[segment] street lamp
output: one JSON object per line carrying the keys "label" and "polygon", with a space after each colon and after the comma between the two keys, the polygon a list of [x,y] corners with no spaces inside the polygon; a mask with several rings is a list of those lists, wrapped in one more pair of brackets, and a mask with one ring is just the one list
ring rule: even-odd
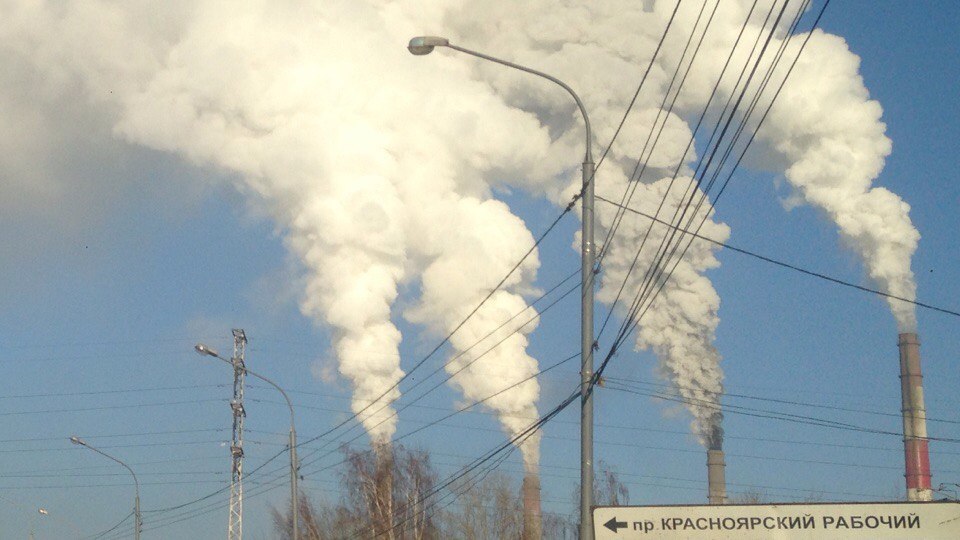
{"label": "street lamp", "polygon": [[[133,477],[135,484],[135,504],[134,508],[135,520],[135,540],[139,540],[142,526],[142,519],[140,509],[140,504],[139,483],[135,473],[128,465],[116,458],[107,454],[92,446],[76,436],[72,436],[68,439],[74,444],[83,446],[100,454],[109,459],[118,463],[128,470]],[[46,510],[40,509],[41,514],[46,515]]]}
{"label": "street lamp", "polygon": [[594,301],[594,265],[595,261],[594,244],[594,165],[592,157],[592,139],[589,119],[585,108],[579,97],[568,85],[556,78],[530,68],[451,44],[448,39],[436,36],[419,36],[410,40],[408,47],[410,53],[418,56],[427,55],[437,47],[444,47],[535,75],[546,79],[560,86],[573,97],[582,115],[585,126],[585,153],[582,168],[582,191],[580,195],[582,207],[581,280],[581,471],[580,538],[586,540],[593,539],[593,532],[591,508],[593,504],[593,405],[592,394],[594,330],[593,323]]}
{"label": "street lamp", "polygon": [[[299,540],[298,530],[299,526],[298,522],[297,485],[297,476],[296,437],[293,406],[287,394],[281,387],[271,380],[242,366],[244,372],[265,382],[277,389],[285,399],[289,409],[290,415],[289,447],[290,451],[290,473],[291,495],[291,508],[293,527],[293,540]],[[198,354],[216,358],[235,368],[234,363],[220,355],[214,350],[203,344],[196,344],[195,349]]]}
{"label": "street lamp", "polygon": [[40,507],[37,512],[37,514],[33,516],[30,523],[29,538],[30,540],[34,540],[35,536],[35,530],[36,522],[39,516],[43,516],[48,515],[48,511],[44,508]]}

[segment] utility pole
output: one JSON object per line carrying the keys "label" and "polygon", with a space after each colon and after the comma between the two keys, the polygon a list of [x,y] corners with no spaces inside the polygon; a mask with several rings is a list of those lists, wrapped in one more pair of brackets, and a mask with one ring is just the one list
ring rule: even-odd
{"label": "utility pole", "polygon": [[593,398],[594,358],[593,353],[595,344],[593,315],[594,303],[595,248],[594,243],[594,178],[595,168],[592,155],[592,136],[591,125],[585,108],[579,97],[570,86],[551,75],[517,64],[452,44],[446,38],[435,36],[419,36],[409,40],[408,51],[417,56],[429,54],[437,47],[444,47],[544,78],[562,87],[575,101],[584,121],[585,133],[585,152],[582,167],[582,189],[581,196],[582,218],[581,257],[581,383],[580,387],[581,401],[581,455],[580,540],[593,540],[594,534],[592,518],[594,474],[593,465]]}
{"label": "utility pole", "polygon": [[233,329],[234,343],[234,351],[231,361],[234,368],[233,398],[230,403],[233,414],[233,423],[231,451],[232,463],[228,531],[228,540],[242,540],[243,490],[242,482],[243,474],[243,424],[245,413],[243,402],[244,385],[246,371],[244,361],[245,346],[247,339],[243,329]]}
{"label": "utility pole", "polygon": [[[273,381],[262,375],[246,369],[242,355],[247,340],[242,329],[234,329],[235,349],[233,358],[228,360],[206,345],[198,343],[194,348],[199,355],[214,357],[233,367],[235,372],[234,399],[231,403],[234,413],[234,440],[232,450],[234,461],[233,475],[231,487],[231,517],[229,530],[229,539],[240,538],[242,527],[242,419],[245,415],[242,402],[244,375],[248,374],[269,384],[281,393],[285,400],[290,413],[290,436],[289,441],[292,532],[293,540],[299,540],[299,534],[297,474],[298,468],[296,454],[295,412],[291,401],[285,391]],[[234,530],[234,517],[236,517],[236,530]]]}

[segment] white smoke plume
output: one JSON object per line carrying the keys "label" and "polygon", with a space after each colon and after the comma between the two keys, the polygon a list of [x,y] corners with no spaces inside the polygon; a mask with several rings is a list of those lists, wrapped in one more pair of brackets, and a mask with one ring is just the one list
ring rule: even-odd
{"label": "white smoke plume", "polygon": [[[457,43],[548,72],[576,88],[590,112],[598,145],[609,141],[674,7],[675,1],[554,2],[434,2],[330,0],[314,7],[291,1],[76,2],[70,3],[0,1],[0,51],[34,68],[37,100],[52,103],[78,87],[94,109],[110,116],[117,137],[225,170],[242,193],[271,216],[280,235],[308,272],[301,310],[332,330],[339,371],[354,386],[353,411],[362,411],[401,378],[396,317],[401,315],[441,336],[455,328],[534,242],[526,226],[492,195],[496,187],[519,188],[565,205],[578,187],[583,132],[576,108],[564,91],[541,79],[442,49],[425,58],[409,56],[404,46],[414,34],[441,34]],[[845,242],[863,257],[870,277],[891,293],[913,299],[914,287],[908,264],[918,238],[900,198],[873,184],[890,149],[876,102],[870,100],[857,71],[858,61],[841,39],[817,32],[762,130],[754,161],[785,172],[801,200],[824,210],[837,225]],[[713,247],[697,240],[641,323],[635,344],[658,355],[661,373],[687,398],[713,400],[722,389],[722,373],[713,341],[720,301],[704,272],[717,266]],[[674,167],[682,165],[678,186],[685,186],[694,152],[683,155],[691,130],[686,121],[702,109],[751,1],[724,1],[631,204],[650,212],[659,196],[675,202],[680,194],[665,187]],[[597,194],[618,201],[701,4],[684,1],[672,31],[627,124],[597,178]],[[536,372],[538,363],[526,353],[528,325],[485,356],[478,356],[514,329],[506,327],[450,364],[453,382],[469,400],[485,397]],[[533,288],[539,261],[534,255],[451,340],[454,355],[463,352],[510,316],[527,307],[523,294]],[[648,222],[628,215],[605,260],[598,299],[611,301]],[[515,435],[537,415],[538,384],[533,379],[490,402],[508,434]],[[373,440],[389,440],[397,427],[390,408],[360,416]],[[716,409],[692,403],[694,431],[706,445],[718,430]],[[420,282],[421,299],[402,315],[394,309],[402,285]],[[613,209],[598,201],[598,242],[612,222]],[[902,329],[914,326],[912,310],[891,303]],[[701,232],[722,241],[730,233],[710,218]],[[527,467],[536,467],[538,439],[524,446]],[[732,77],[721,86],[721,100],[732,92]],[[654,224],[654,246],[665,229]],[[760,31],[757,17],[745,40]],[[772,0],[761,0],[757,12],[768,10]],[[639,285],[630,278],[627,297]]]}
{"label": "white smoke plume", "polygon": [[[499,36],[489,52],[543,70],[571,84],[583,97],[601,143],[610,139],[655,48],[675,3],[658,2],[648,11],[633,3],[601,3],[558,9],[553,2],[526,3],[527,16],[519,19],[507,13],[514,7],[492,3],[471,3],[470,15],[455,20],[469,20],[471,32],[482,18],[481,33]],[[660,360],[658,372],[676,385],[694,419],[693,431],[704,444],[720,444],[720,416],[714,404],[722,391],[720,356],[713,345],[720,299],[703,272],[717,266],[714,244],[694,242],[654,305],[641,322],[636,344],[638,349],[652,349]],[[675,29],[666,46],[678,54],[666,56],[654,66],[632,114],[596,179],[596,194],[609,200],[619,201],[647,133],[655,125],[666,124],[654,151],[646,159],[648,167],[631,206],[653,215],[660,200],[667,194],[670,172],[695,157],[692,151],[684,155],[692,131],[677,113],[658,118],[658,111],[685,40],[694,25],[697,13],[692,4],[678,12]],[[551,160],[572,165],[582,149],[582,132],[571,100],[560,91],[533,77],[519,77],[496,67],[477,63],[478,77],[492,81],[511,104],[537,111],[543,120],[563,129],[551,146]],[[612,303],[631,265],[635,253],[650,221],[642,217],[627,213],[604,261],[597,300]],[[638,292],[645,269],[652,263],[656,247],[668,229],[656,224],[636,267],[640,270],[629,276],[623,297],[629,300]],[[596,241],[600,243],[614,220],[614,208],[598,200]],[[559,204],[565,204],[579,188],[579,178],[573,173],[569,184],[559,193],[548,187],[542,190]],[[727,227],[708,219],[702,232],[723,241],[729,234]],[[690,177],[684,176],[670,189],[669,204],[677,205]],[[690,104],[687,113],[703,105],[702,101]],[[561,35],[548,36],[548,29],[560,29]],[[528,183],[528,189],[541,190],[541,185]],[[531,29],[527,21],[538,21]]]}
{"label": "white smoke plume", "polygon": [[[816,31],[776,105],[772,110],[768,125],[760,133],[764,142],[787,163],[786,178],[795,189],[794,205],[802,202],[823,210],[837,226],[843,243],[862,258],[869,279],[882,291],[911,301],[916,299],[916,287],[910,261],[921,237],[909,218],[909,205],[888,189],[871,185],[882,171],[885,157],[891,152],[891,142],[885,135],[885,125],[881,120],[882,108],[878,102],[871,100],[859,72],[859,58],[851,52],[842,38]],[[901,332],[916,332],[915,305],[893,299],[887,300]]]}
{"label": "white smoke plume", "polygon": [[[723,374],[720,365],[721,357],[713,344],[718,323],[720,299],[704,272],[720,265],[714,255],[718,245],[695,238],[648,311],[642,316],[636,339],[637,348],[652,350],[660,360],[658,374],[676,385],[676,393],[684,399],[693,417],[692,428],[702,443],[711,448],[718,448],[722,443],[722,416],[716,403],[722,393]],[[655,224],[636,265],[639,270],[628,274],[639,242],[648,230],[650,219],[628,214],[621,224],[606,262],[598,299],[608,303],[613,301],[621,285],[626,279],[625,295],[627,304],[643,286],[644,270],[653,264],[657,248],[670,229],[661,224]],[[667,208],[676,207],[684,197],[689,178],[680,177],[671,189],[669,177],[639,187],[631,206],[648,215],[654,215],[661,200],[667,199]],[[694,224],[704,223],[699,234],[723,242],[729,237],[729,227],[709,219],[705,205],[692,218]],[[621,187],[611,183],[604,186],[602,196],[610,200]],[[614,213],[608,210],[600,220],[609,223],[605,217]]]}
{"label": "white smoke plume", "polygon": [[[890,150],[878,103],[871,101],[858,72],[859,58],[849,51],[842,39],[817,30],[751,150],[752,163],[763,166],[773,162],[797,189],[798,200],[822,208],[838,227],[843,241],[863,258],[869,277],[885,291],[912,300],[916,294],[909,262],[919,236],[907,217],[909,206],[888,190],[871,186]],[[675,5],[671,0],[650,3],[612,2],[558,6],[551,2],[527,2],[518,17],[515,6],[474,1],[452,24],[465,41],[477,34],[498,36],[495,41],[483,41],[485,51],[545,70],[574,86],[585,100],[600,143],[608,141]],[[695,155],[682,155],[691,130],[681,118],[695,118],[706,102],[753,2],[685,2],[677,13],[672,30],[629,119],[597,179],[597,192],[617,201],[647,133],[655,121],[658,107],[703,4],[708,14],[717,6],[712,26],[654,152],[646,160],[648,168],[633,203],[652,215],[656,201],[666,193],[665,179],[678,163],[691,166]],[[719,445],[722,441],[721,416],[712,405],[722,390],[722,372],[713,340],[718,321],[719,298],[703,272],[717,266],[714,247],[696,240],[655,303],[640,323],[636,344],[639,349],[652,349],[660,360],[659,370],[690,401],[694,432],[705,445]],[[534,78],[517,76],[497,66],[479,63],[476,78],[490,80],[510,104],[538,112],[541,119],[562,133],[551,145],[552,160],[571,162],[578,152],[580,131],[571,119],[572,107],[564,95]],[[598,300],[613,300],[648,223],[644,218],[628,217],[608,251]],[[765,36],[763,21],[767,13],[776,14],[784,2],[758,1],[728,72],[722,79],[713,110],[735,92],[736,72],[748,62],[748,45]],[[894,300],[889,301],[902,332],[915,326],[912,305]],[[785,28],[802,3],[790,2],[768,50],[776,51],[785,36]],[[580,187],[576,178],[559,195],[548,187],[532,184],[562,205]],[[805,35],[797,35],[772,80],[779,83]],[[598,241],[611,224],[613,211],[598,201]],[[725,227],[708,219],[701,232],[721,241],[729,235]],[[650,264],[654,249],[647,247],[637,263],[642,272]],[[640,281],[630,278],[625,296],[631,298]],[[652,246],[658,245],[662,230],[655,226]],[[672,190],[667,200],[675,205],[681,197]],[[768,52],[759,72],[764,72],[773,54]],[[687,184],[681,177],[673,190]],[[757,106],[763,112],[770,97]]]}
{"label": "white smoke plume", "polygon": [[[397,427],[392,408],[369,403],[385,392],[385,401],[400,395],[393,387],[402,375],[398,350],[401,336],[391,317],[401,284],[422,277],[423,300],[409,316],[442,334],[454,327],[533,244],[529,231],[503,204],[492,200],[488,172],[511,177],[540,168],[534,158],[546,148],[547,134],[530,115],[503,105],[484,85],[457,75],[467,69],[462,63],[435,58],[430,65],[409,55],[404,46],[414,31],[414,18],[435,25],[441,10],[372,2],[328,2],[321,8],[307,8],[300,2],[247,2],[241,7],[229,2],[208,1],[163,4],[99,2],[59,4],[4,2],[0,33],[4,50],[34,65],[44,93],[53,94],[78,85],[89,102],[112,113],[115,133],[126,140],[179,154],[196,163],[216,166],[235,178],[235,185],[275,220],[278,233],[308,271],[301,311],[331,328],[339,372],[354,386],[352,405],[375,442],[388,441]],[[529,326],[455,379],[469,397],[484,397],[536,372],[536,361],[524,353]],[[539,263],[535,254],[452,342],[460,350],[526,305],[518,292],[530,289]],[[537,412],[538,384],[530,380],[491,403],[512,435]],[[525,146],[492,135],[508,124],[524,133]],[[530,462],[536,462],[536,439],[524,448]]]}
{"label": "white smoke plume", "polygon": [[[818,29],[811,38],[758,135],[757,142],[748,155],[751,165],[784,175],[795,191],[787,203],[787,207],[807,204],[822,210],[837,227],[844,245],[858,254],[864,263],[867,276],[882,291],[911,301],[915,300],[916,287],[911,268],[911,259],[920,237],[909,217],[909,205],[888,189],[872,185],[884,167],[884,159],[891,151],[891,141],[886,137],[880,104],[871,99],[859,71],[860,60],[841,37],[828,34]],[[752,2],[739,2],[737,6],[726,2],[721,5],[714,23],[718,28],[707,35],[708,45],[701,53],[705,61],[691,73],[690,92],[681,94],[686,110],[692,111],[705,100],[710,87],[715,82],[735,35],[735,27],[741,24]],[[914,331],[916,326],[915,310],[912,304],[890,299],[888,303],[901,331]],[[743,40],[753,43],[763,17],[772,6],[779,10],[780,2],[762,1],[757,6]],[[772,80],[779,85],[807,33],[795,36]],[[732,92],[735,78],[728,76],[723,79],[720,89],[724,99]],[[784,20],[790,20],[801,3],[793,1],[786,9]],[[734,55],[734,65],[742,66],[746,60],[747,47]],[[771,88],[759,103],[758,110],[765,110],[773,93]],[[776,51],[784,37],[781,32],[771,41],[770,48]],[[761,72],[769,66],[769,58],[761,64]]]}

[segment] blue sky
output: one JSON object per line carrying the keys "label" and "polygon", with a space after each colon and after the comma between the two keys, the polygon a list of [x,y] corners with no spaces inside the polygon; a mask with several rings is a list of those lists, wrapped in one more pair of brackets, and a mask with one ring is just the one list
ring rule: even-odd
{"label": "blue sky", "polygon": [[[37,522],[38,538],[70,537],[109,529],[132,508],[132,486],[124,469],[67,441],[74,434],[129,463],[140,474],[146,538],[216,538],[224,534],[226,506],[193,506],[208,513],[155,512],[208,494],[229,482],[230,370],[192,352],[198,341],[228,353],[231,327],[243,327],[249,336],[248,365],[279,382],[294,399],[301,440],[313,437],[346,417],[348,395],[342,382],[320,382],[310,372],[314,359],[330,357],[328,333],[299,312],[300,278],[274,224],[225,183],[211,184],[193,180],[225,174],[116,139],[104,123],[92,121],[90,138],[59,140],[43,161],[27,166],[99,178],[76,186],[56,206],[0,201],[0,416],[0,529],[23,537],[38,506],[51,511]],[[834,420],[894,433],[900,429],[896,325],[884,302],[875,296],[774,267],[732,252],[720,251],[722,266],[709,274],[722,299],[717,344],[726,374],[727,404]],[[955,3],[832,2],[821,26],[845,38],[862,60],[861,72],[872,97],[880,102],[893,150],[877,182],[906,199],[922,238],[913,261],[919,300],[957,311],[960,303],[957,237],[960,191],[955,172],[960,115],[955,85],[960,73],[955,47],[960,11]],[[772,500],[885,500],[902,496],[902,448],[899,437],[825,428],[730,413],[725,420],[729,492],[758,492]],[[619,471],[637,504],[702,503],[705,499],[705,453],[689,432],[687,412],[640,395],[601,388],[597,396],[596,456]],[[807,206],[785,211],[783,178],[746,171],[738,175],[716,212],[732,229],[730,244],[856,283],[866,284],[858,258],[841,248],[834,227]],[[960,338],[957,317],[920,309],[918,313],[931,437],[960,438],[957,422]],[[447,474],[505,439],[490,414],[464,414],[404,441],[431,450],[440,474]],[[577,473],[577,411],[571,407],[545,428],[542,452],[544,505],[550,511],[569,512]],[[253,383],[247,393],[247,471],[284,448],[288,412],[275,390]],[[544,367],[577,351],[577,306],[569,300],[545,316],[529,349]],[[339,461],[334,442],[302,448],[306,490],[318,499],[336,499],[336,469],[320,470]],[[269,506],[284,503],[284,455],[263,469],[279,488],[247,499],[245,531],[249,538],[270,538]],[[542,248],[541,288],[576,268],[579,257],[568,248],[577,221],[568,219]],[[650,354],[622,354],[607,374],[646,393],[657,383]],[[446,386],[400,416],[399,436],[463,403]],[[960,483],[960,446],[932,442],[933,483]],[[555,212],[553,205],[516,193],[505,199],[532,231],[540,231]],[[570,363],[541,378],[541,411],[561,400],[579,375]],[[400,320],[402,366],[407,369],[433,347],[435,339]],[[522,468],[516,454],[501,467],[514,477]],[[248,494],[257,492],[258,477],[249,478]],[[323,459],[306,466],[318,447]]]}

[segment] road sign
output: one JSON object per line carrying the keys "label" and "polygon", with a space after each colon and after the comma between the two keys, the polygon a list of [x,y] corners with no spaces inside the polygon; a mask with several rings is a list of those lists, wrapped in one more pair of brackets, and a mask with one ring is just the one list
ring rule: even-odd
{"label": "road sign", "polygon": [[727,539],[746,540],[775,539],[790,540],[852,539],[960,540],[960,502],[916,502],[911,503],[841,503],[742,505],[650,506],[594,507],[593,518],[596,540],[720,540]]}

